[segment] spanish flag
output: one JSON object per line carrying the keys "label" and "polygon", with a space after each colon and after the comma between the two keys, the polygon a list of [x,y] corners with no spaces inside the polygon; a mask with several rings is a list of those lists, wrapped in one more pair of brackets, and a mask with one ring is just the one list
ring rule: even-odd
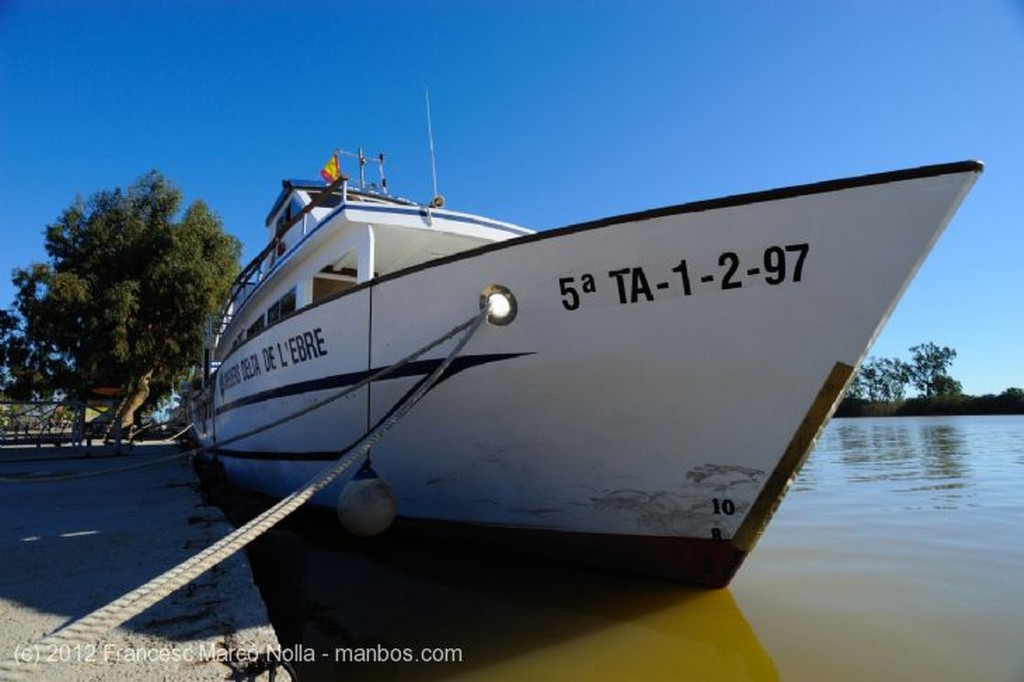
{"label": "spanish flag", "polygon": [[340,168],[337,154],[333,154],[321,170],[320,175],[326,183],[330,183],[336,180],[340,177]]}

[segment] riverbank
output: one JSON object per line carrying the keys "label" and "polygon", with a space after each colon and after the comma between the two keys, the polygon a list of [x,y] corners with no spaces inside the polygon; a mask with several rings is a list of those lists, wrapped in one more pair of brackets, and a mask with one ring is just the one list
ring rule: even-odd
{"label": "riverbank", "polygon": [[30,673],[42,679],[81,680],[163,679],[194,680],[256,679],[255,656],[279,646],[244,553],[237,554],[162,601],[102,636],[102,640],[55,647],[33,645],[45,636],[90,613],[156,577],[218,540],[232,530],[219,509],[202,504],[193,467],[175,454],[178,446],[166,443],[137,445],[119,457],[110,449],[93,447],[91,457],[72,447],[0,447],[0,478],[20,480],[66,474],[84,474],[150,462],[152,467],[99,476],[48,482],[0,482],[4,501],[0,508],[0,551],[4,555],[0,585],[0,678]]}
{"label": "riverbank", "polygon": [[932,416],[971,416],[994,415],[1017,415],[1024,414],[1024,389],[1011,388],[998,395],[990,394],[975,396],[959,394],[949,394],[930,397],[919,397],[896,401],[874,401],[847,397],[841,403],[835,414],[836,417]]}

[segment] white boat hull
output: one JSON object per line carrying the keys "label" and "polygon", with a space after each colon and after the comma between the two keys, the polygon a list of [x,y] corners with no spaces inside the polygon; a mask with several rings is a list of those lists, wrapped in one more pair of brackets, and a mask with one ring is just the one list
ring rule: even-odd
{"label": "white boat hull", "polygon": [[[545,545],[569,556],[598,554],[597,561],[714,586],[725,585],[754,543],[836,404],[851,374],[978,174],[980,164],[963,163],[697,203],[519,238],[381,278],[288,317],[244,344],[224,360],[215,381],[214,418],[196,422],[202,442],[211,445],[290,414],[402,358],[473,314],[485,286],[499,283],[515,295],[518,313],[511,325],[481,327],[450,372],[372,452],[374,467],[395,491],[401,517],[432,527],[508,538],[531,547]],[[234,482],[271,495],[284,495],[297,488],[382,419],[433,366],[422,360],[400,376],[382,381],[291,422],[229,445],[219,455]],[[333,507],[340,482],[313,499]],[[431,352],[434,363],[448,353],[450,344]]]}

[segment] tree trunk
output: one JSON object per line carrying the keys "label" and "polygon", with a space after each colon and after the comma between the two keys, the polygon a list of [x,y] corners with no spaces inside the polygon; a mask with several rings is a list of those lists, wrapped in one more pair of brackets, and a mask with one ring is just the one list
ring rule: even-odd
{"label": "tree trunk", "polygon": [[133,382],[129,393],[123,401],[120,410],[120,414],[115,416],[115,418],[120,417],[122,428],[127,430],[134,422],[134,414],[144,403],[150,394],[149,383],[155,371],[155,368],[150,368]]}

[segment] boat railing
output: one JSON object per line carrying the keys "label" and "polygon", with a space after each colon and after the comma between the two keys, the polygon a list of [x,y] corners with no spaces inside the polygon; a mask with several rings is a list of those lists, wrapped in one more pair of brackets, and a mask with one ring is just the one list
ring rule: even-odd
{"label": "boat railing", "polygon": [[332,182],[297,214],[279,226],[274,237],[262,251],[241,270],[230,287],[227,302],[219,316],[224,323],[220,333],[224,331],[232,318],[238,315],[244,305],[252,296],[277,262],[278,258],[283,255],[282,251],[283,239],[292,227],[301,222],[303,235],[307,234],[310,228],[310,221],[316,222],[310,212],[326,201],[335,191],[340,191],[342,197],[346,196],[349,177],[343,173]]}
{"label": "boat railing", "polygon": [[[287,251],[285,239],[293,228],[301,222],[300,239],[315,229],[317,222],[311,211],[325,203],[333,195],[341,194],[343,204],[350,200],[350,189],[359,198],[373,197],[393,203],[414,204],[415,202],[391,196],[389,192],[384,167],[385,158],[383,152],[371,159],[360,148],[356,154],[340,149],[334,151],[340,157],[350,157],[358,160],[359,173],[358,188],[349,187],[350,177],[344,172],[321,191],[298,213],[277,227],[275,235],[261,252],[241,270],[230,287],[226,303],[219,316],[219,328],[213,336],[214,344],[226,330],[232,319],[237,317],[242,309]],[[366,179],[365,168],[371,160],[378,165],[379,185]]]}
{"label": "boat railing", "polygon": [[204,333],[204,343],[212,349],[213,341],[225,332],[233,317],[232,314],[212,314],[208,316]]}

